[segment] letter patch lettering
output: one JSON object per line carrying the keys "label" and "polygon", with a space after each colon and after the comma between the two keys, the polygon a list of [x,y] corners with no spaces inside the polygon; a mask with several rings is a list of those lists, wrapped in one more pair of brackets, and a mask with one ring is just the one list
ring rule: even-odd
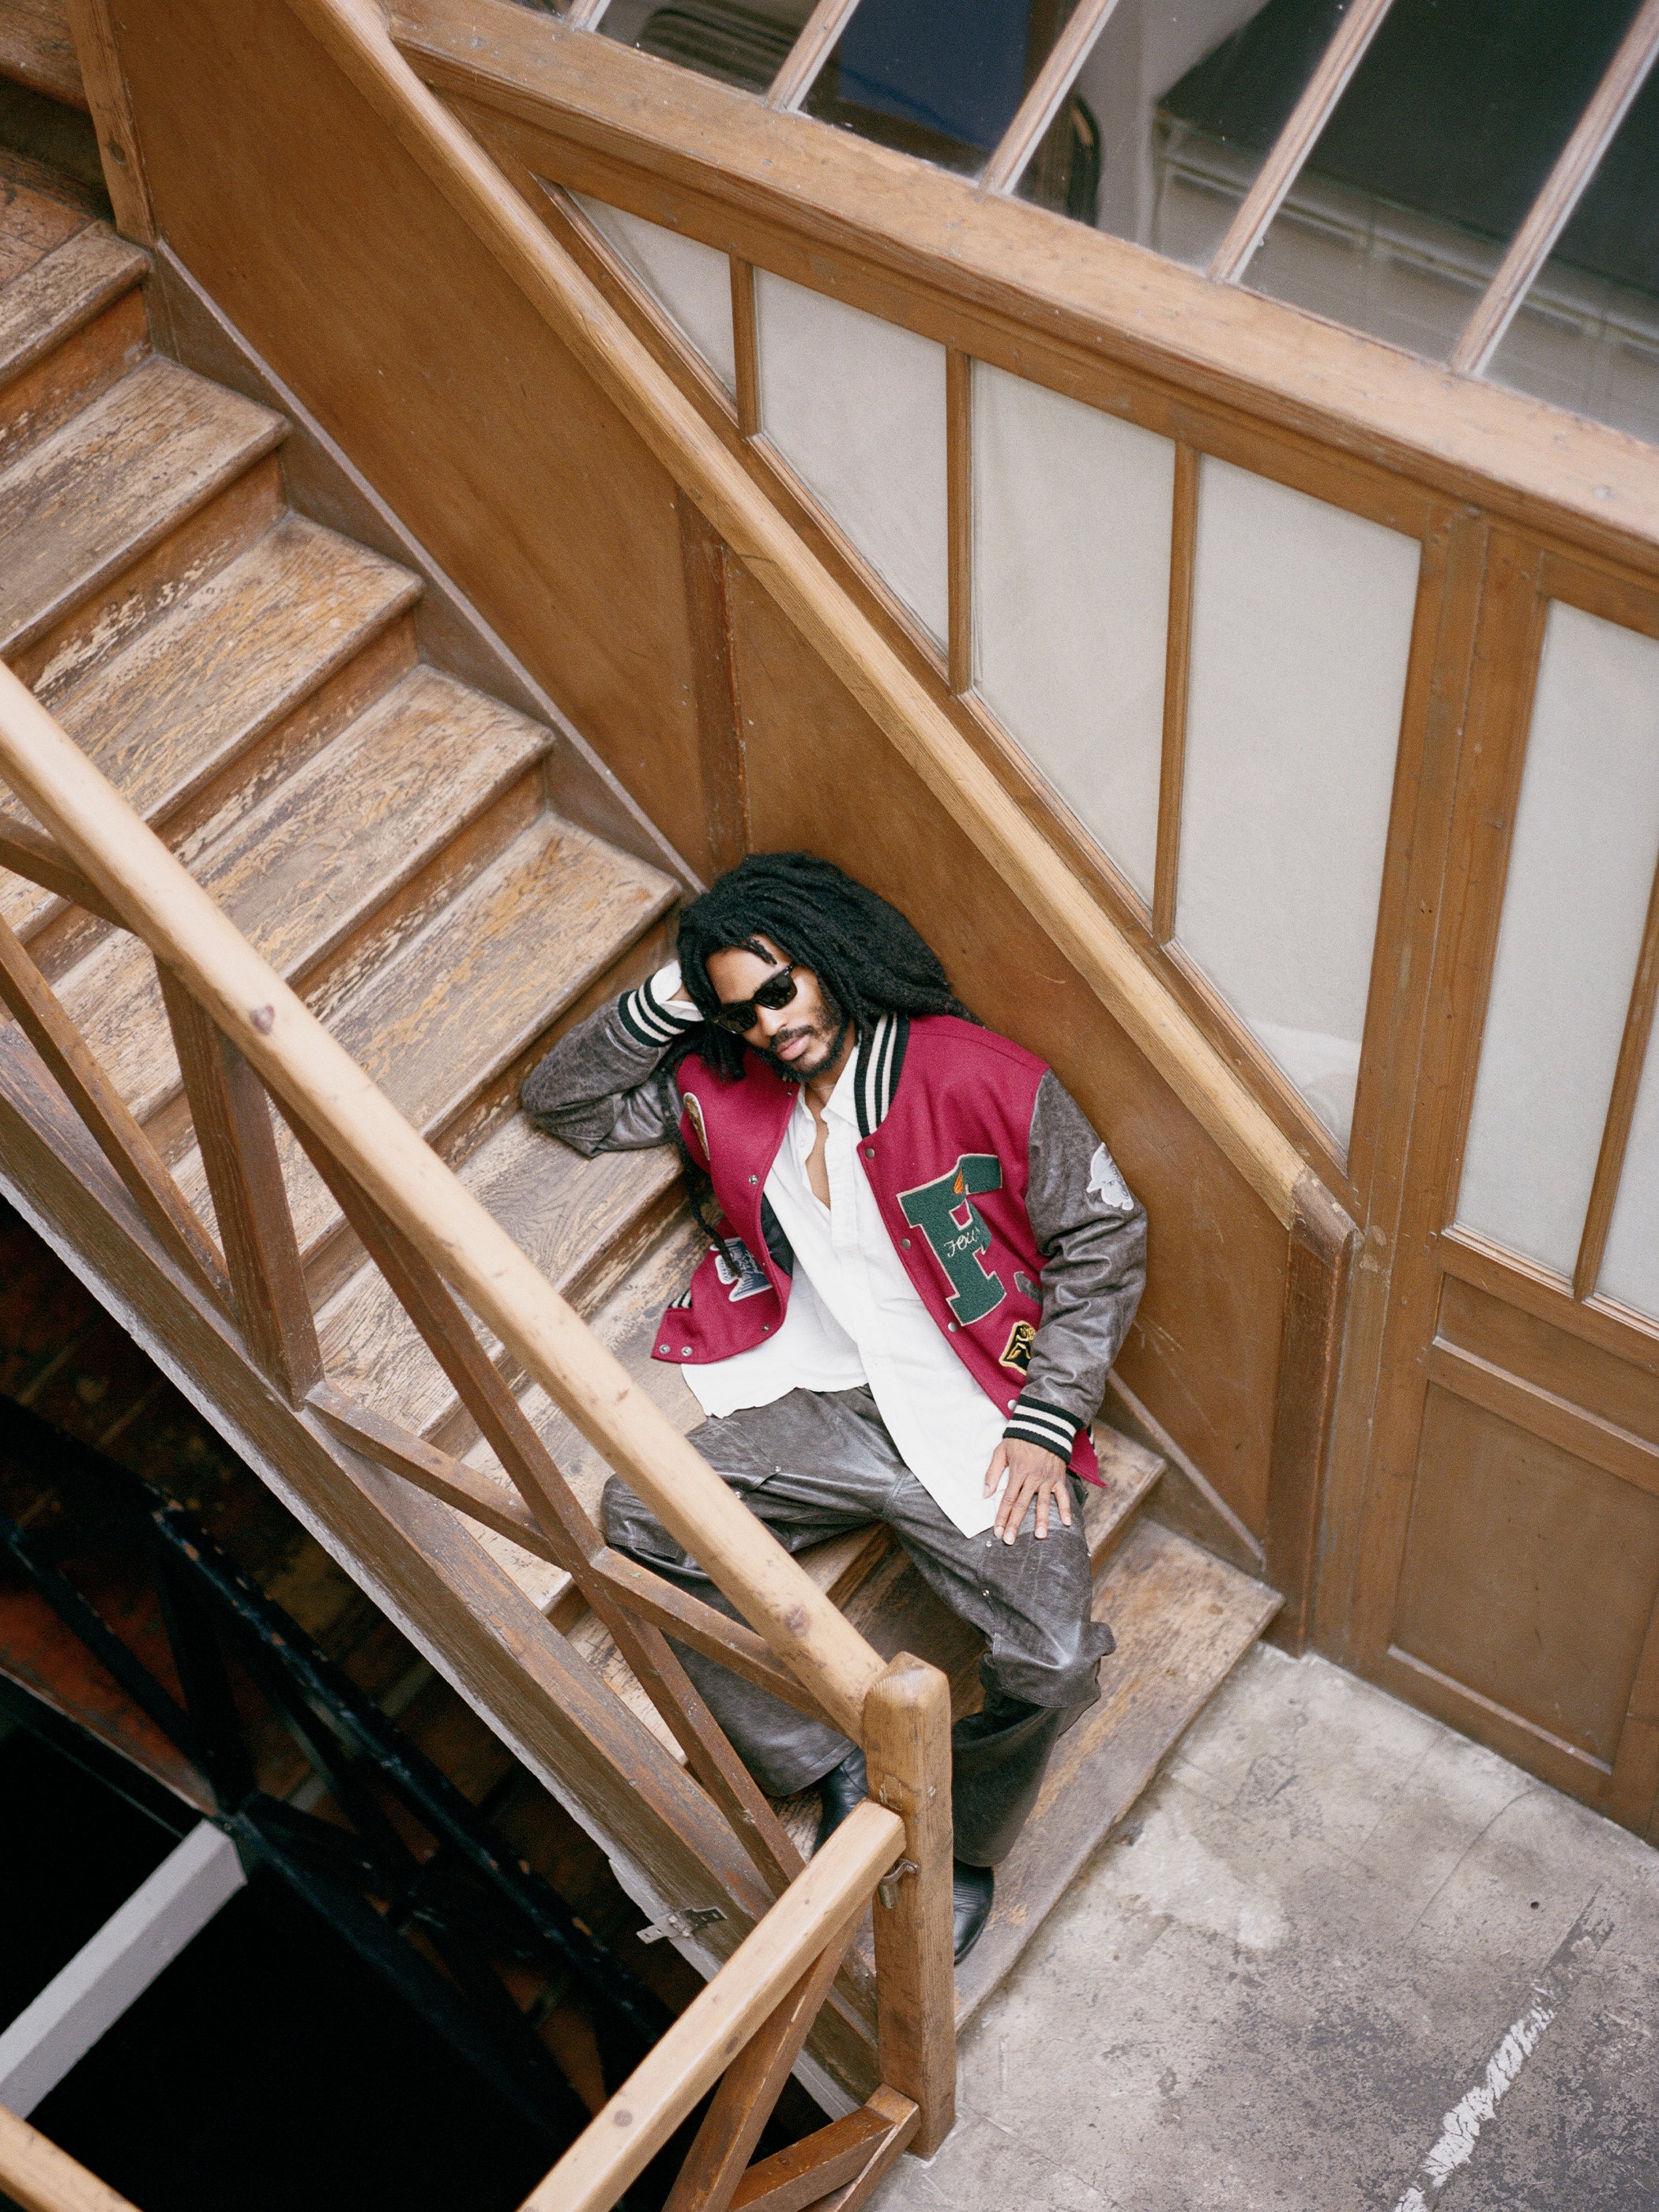
{"label": "letter patch lettering", "polygon": [[971,1200],[972,1196],[1003,1188],[1001,1163],[993,1154],[961,1155],[954,1167],[932,1182],[898,1194],[898,1203],[907,1222],[921,1233],[952,1287],[946,1301],[958,1324],[967,1325],[984,1318],[1007,1297],[1006,1287],[986,1261],[992,1238]]}
{"label": "letter patch lettering", "polygon": [[1036,1331],[1029,1322],[1021,1321],[1014,1325],[998,1364],[1023,1374],[1028,1373],[1036,1339]]}

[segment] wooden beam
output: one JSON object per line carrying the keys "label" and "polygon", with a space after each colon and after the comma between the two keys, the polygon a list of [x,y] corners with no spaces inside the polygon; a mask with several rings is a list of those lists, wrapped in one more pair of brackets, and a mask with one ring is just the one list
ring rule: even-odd
{"label": "wooden beam", "polygon": [[1281,131],[1209,265],[1210,279],[1231,284],[1239,281],[1387,14],[1392,0],[1353,0]]}
{"label": "wooden beam", "polygon": [[904,1823],[879,1805],[867,1802],[855,1809],[529,2197],[521,2212],[607,2212],[846,1922],[863,1903],[904,1846]]}
{"label": "wooden beam", "polygon": [[1166,645],[1166,658],[1152,915],[1153,936],[1158,945],[1168,945],[1175,935],[1188,696],[1200,455],[1192,447],[1179,443],[1176,448]]}
{"label": "wooden beam", "polygon": [[12,929],[0,918],[0,997],[122,1182],[169,1257],[223,1310],[230,1304],[230,1285],[224,1261],[154,1146]]}
{"label": "wooden beam", "polygon": [[158,235],[131,101],[112,21],[111,0],[67,0],[67,9],[88,104],[96,127],[100,160],[118,232],[146,247],[156,244]]}
{"label": "wooden beam", "polygon": [[730,261],[736,410],[739,434],[747,440],[758,436],[762,428],[755,271],[751,264],[734,255]]}
{"label": "wooden beam", "polygon": [[0,812],[0,865],[107,921],[123,927],[119,914],[52,838],[9,813]]}
{"label": "wooden beam", "polygon": [[767,93],[765,104],[776,109],[793,110],[801,106],[834,46],[859,3],[859,0],[818,0]]}
{"label": "wooden beam", "polygon": [[1117,3],[1117,0],[1079,0],[980,179],[981,189],[989,193],[1012,193],[1017,188],[1031,156],[1054,119]]}
{"label": "wooden beam", "polygon": [[871,1796],[905,1817],[905,1856],[911,1869],[875,1908],[874,1929],[878,1988],[878,2051],[881,2080],[919,2106],[918,2154],[931,2156],[954,2123],[956,2091],[952,1820],[950,1787],[951,1696],[945,1675],[908,1653],[900,1653],[869,1693],[864,1735]]}
{"label": "wooden beam", "polygon": [[1475,375],[1485,372],[1532,283],[1558,240],[1659,55],[1659,0],[1644,0],[1601,80],[1451,353],[1449,367]]}
{"label": "wooden beam", "polygon": [[416,76],[392,45],[373,0],[288,0],[459,214],[610,397],[745,567],[938,797],[1157,1069],[1288,1230],[1302,1158],[1037,826],[1009,805],[1000,782],[902,659],[861,614],[662,368],[512,189],[476,141]]}
{"label": "wooden beam", "polygon": [[[732,2197],[731,2212],[808,2212],[840,2186],[861,2176],[872,2155],[893,2132],[895,2121],[868,2104],[749,2168]],[[899,2100],[913,2116],[917,2109],[907,2100]]]}
{"label": "wooden beam", "polygon": [[131,2204],[15,2114],[0,2106],[0,2187],[23,2212],[136,2212]]}
{"label": "wooden beam", "polygon": [[180,979],[158,962],[157,974],[228,1262],[237,1323],[253,1361],[294,1405],[300,1402],[322,1374],[321,1358],[265,1090],[244,1057],[216,1025]]}
{"label": "wooden beam", "polygon": [[663,2212],[727,2212],[733,2193],[744,2179],[754,2149],[830,1988],[864,1911],[861,1902],[726,2069],[665,2203]]}

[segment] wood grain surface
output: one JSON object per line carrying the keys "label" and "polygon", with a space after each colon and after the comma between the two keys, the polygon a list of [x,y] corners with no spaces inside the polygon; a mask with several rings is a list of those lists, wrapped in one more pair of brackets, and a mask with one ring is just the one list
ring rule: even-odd
{"label": "wood grain surface", "polygon": [[[0,386],[6,384],[143,279],[149,263],[142,250],[117,237],[106,227],[66,210],[43,221],[27,213],[32,196],[15,186],[0,208]],[[61,241],[45,252],[31,249],[55,229],[66,232]]]}
{"label": "wood grain surface", "polygon": [[0,477],[0,649],[9,655],[33,641],[76,602],[157,543],[282,440],[283,419],[159,357],[143,363],[106,396]]}

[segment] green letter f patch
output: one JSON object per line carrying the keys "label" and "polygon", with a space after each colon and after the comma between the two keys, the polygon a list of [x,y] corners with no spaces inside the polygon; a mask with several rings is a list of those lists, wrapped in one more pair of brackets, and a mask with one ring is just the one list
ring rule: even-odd
{"label": "green letter f patch", "polygon": [[994,1154],[961,1155],[953,1169],[929,1182],[897,1194],[906,1222],[921,1231],[952,1286],[947,1302],[958,1323],[966,1325],[981,1319],[1003,1302],[1008,1293],[998,1275],[988,1267],[985,1256],[990,1247],[990,1236],[970,1197],[1002,1188],[1002,1165]]}

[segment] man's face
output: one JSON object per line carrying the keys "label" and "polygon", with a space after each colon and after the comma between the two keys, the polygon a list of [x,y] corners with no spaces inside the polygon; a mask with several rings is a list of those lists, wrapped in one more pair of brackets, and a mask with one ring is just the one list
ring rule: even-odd
{"label": "man's face", "polygon": [[[803,1081],[824,1070],[836,1059],[845,1040],[848,1023],[839,1006],[822,991],[815,973],[797,964],[790,979],[794,989],[782,1007],[757,1007],[753,1024],[743,1032],[744,1042],[788,1075]],[[765,958],[743,948],[723,948],[708,957],[708,978],[723,1005],[751,1001],[757,991],[787,964],[786,955],[768,938],[758,933],[754,942],[764,949]]]}

